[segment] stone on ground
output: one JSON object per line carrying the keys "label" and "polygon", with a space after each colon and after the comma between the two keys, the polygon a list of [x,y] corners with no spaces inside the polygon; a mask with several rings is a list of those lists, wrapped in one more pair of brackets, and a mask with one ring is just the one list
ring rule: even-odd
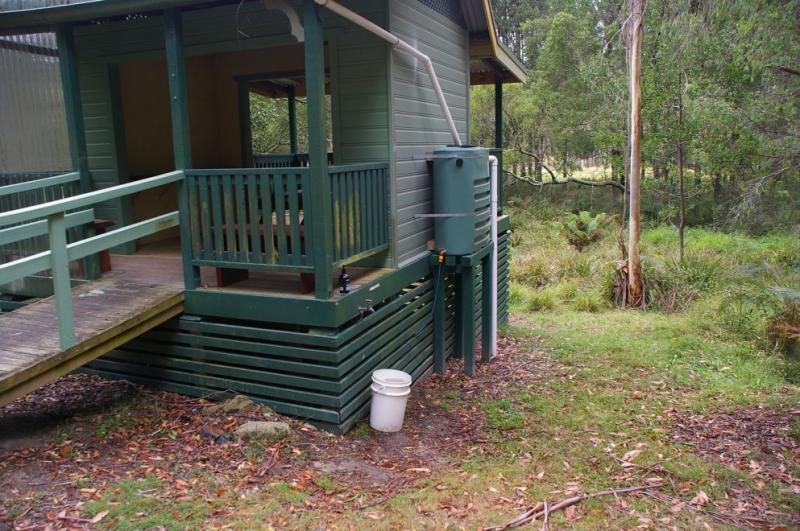
{"label": "stone on ground", "polygon": [[291,427],[286,422],[264,421],[249,421],[238,427],[234,432],[236,436],[242,439],[273,439],[286,437],[292,432]]}

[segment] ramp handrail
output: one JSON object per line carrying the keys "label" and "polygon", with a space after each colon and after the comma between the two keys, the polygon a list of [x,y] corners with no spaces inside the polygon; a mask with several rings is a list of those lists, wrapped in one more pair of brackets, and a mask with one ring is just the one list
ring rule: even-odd
{"label": "ramp handrail", "polygon": [[80,175],[77,171],[68,173],[12,184],[0,186],[0,197],[56,186],[77,182],[80,180]]}
{"label": "ramp handrail", "polygon": [[[55,303],[58,317],[60,345],[63,351],[76,344],[69,269],[70,262],[175,226],[180,224],[178,210],[69,244],[65,235],[70,222],[67,212],[171,183],[184,180],[184,171],[178,170],[157,176],[7,212],[0,213],[0,228],[17,223],[34,222],[15,229],[37,230],[40,218],[46,218],[47,231],[50,250],[0,265],[0,285],[49,268],[52,272]],[[10,237],[12,229],[6,229],[3,233]]]}

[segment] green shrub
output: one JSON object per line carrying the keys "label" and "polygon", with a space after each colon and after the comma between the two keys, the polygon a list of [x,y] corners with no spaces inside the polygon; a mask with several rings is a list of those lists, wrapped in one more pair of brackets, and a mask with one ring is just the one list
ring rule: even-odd
{"label": "green shrub", "polygon": [[593,217],[588,211],[582,211],[577,214],[571,214],[571,218],[564,222],[556,222],[556,226],[563,232],[569,242],[576,250],[580,252],[591,243],[597,241],[602,237],[604,227],[609,223],[610,219],[608,215],[604,213],[600,213]]}
{"label": "green shrub", "polygon": [[561,281],[555,288],[555,292],[559,299],[566,302],[570,301],[575,298],[578,292],[578,285],[573,282],[569,281]]}
{"label": "green shrub", "polygon": [[532,290],[531,291],[526,302],[526,307],[528,311],[540,311],[553,309],[556,305],[556,300],[551,290]]}
{"label": "green shrub", "polygon": [[531,290],[516,282],[512,281],[510,284],[509,295],[509,301],[511,305],[521,305],[527,301],[530,291]]}
{"label": "green shrub", "polygon": [[572,307],[577,311],[590,312],[595,313],[607,307],[607,303],[599,293],[595,291],[578,291],[572,301]]}
{"label": "green shrub", "polygon": [[731,288],[727,290],[718,308],[717,315],[720,323],[729,331],[745,339],[764,339],[771,323],[775,322],[785,307],[784,303],[775,291],[764,286],[743,284]]}
{"label": "green shrub", "polygon": [[549,272],[545,265],[540,261],[534,258],[528,259],[522,258],[511,270],[511,275],[513,280],[523,283],[528,286],[537,287],[547,284],[549,277]]}
{"label": "green shrub", "polygon": [[671,312],[683,310],[689,307],[702,294],[710,292],[727,282],[730,274],[726,272],[726,266],[712,253],[694,253],[686,255],[684,262],[674,259],[661,260],[651,257],[644,257],[642,261],[644,282],[646,293],[646,299],[649,306],[662,311]]}

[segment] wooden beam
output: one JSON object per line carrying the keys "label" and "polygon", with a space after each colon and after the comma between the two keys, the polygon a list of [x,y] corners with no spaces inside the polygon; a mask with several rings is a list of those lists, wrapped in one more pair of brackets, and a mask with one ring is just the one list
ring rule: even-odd
{"label": "wooden beam", "polygon": [[241,143],[241,162],[243,167],[249,167],[253,166],[252,130],[250,97],[250,92],[247,80],[237,80],[240,137]]}
{"label": "wooden beam", "polygon": [[296,103],[295,90],[294,86],[289,86],[287,89],[287,100],[289,124],[290,146],[290,152],[295,155],[298,151],[297,129],[296,116]]}
{"label": "wooden beam", "polygon": [[[183,170],[192,168],[191,135],[183,42],[182,15],[179,9],[169,9],[164,12],[166,62],[168,71],[174,159],[176,169]],[[189,197],[185,180],[179,184],[180,231],[184,280],[186,289],[195,289],[200,284],[200,269],[192,265],[192,233]]]}
{"label": "wooden beam", "polygon": [[332,219],[327,157],[327,140],[325,126],[325,79],[323,30],[319,16],[319,7],[314,0],[304,0],[304,21],[305,37],[304,48],[307,90],[308,133],[309,143],[309,165],[311,185],[311,224],[313,256],[315,271],[315,296],[319,299],[327,299],[330,295],[332,288],[331,272],[333,259],[333,245],[330,224]]}
{"label": "wooden beam", "polygon": [[81,193],[89,192],[92,188],[85,134],[76,51],[74,42],[73,27],[70,23],[57,26],[56,33],[61,77],[71,158],[73,169],[80,174],[79,188]]}
{"label": "wooden beam", "polygon": [[503,171],[503,164],[504,134],[503,99],[503,80],[499,77],[495,77],[495,147],[501,150],[497,155],[498,161],[498,207],[501,211],[504,201]]}

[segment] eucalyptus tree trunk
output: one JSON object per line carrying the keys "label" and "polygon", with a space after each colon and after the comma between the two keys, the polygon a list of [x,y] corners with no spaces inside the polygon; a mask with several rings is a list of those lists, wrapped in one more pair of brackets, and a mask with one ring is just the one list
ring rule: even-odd
{"label": "eucalyptus tree trunk", "polygon": [[677,147],[678,163],[679,189],[679,231],[678,235],[679,245],[679,259],[682,263],[684,258],[685,212],[685,194],[684,155],[683,127],[684,115],[684,110],[682,88],[679,82],[678,103],[678,126],[679,131]]}
{"label": "eucalyptus tree trunk", "polygon": [[644,33],[643,24],[643,0],[629,0],[630,14],[628,33],[629,73],[628,77],[630,106],[630,159],[628,184],[630,200],[629,212],[628,265],[628,301],[630,306],[642,306],[644,302],[644,290],[639,248],[641,231],[640,217],[641,151],[641,141],[642,131],[641,114],[642,96],[641,91],[642,45]]}

